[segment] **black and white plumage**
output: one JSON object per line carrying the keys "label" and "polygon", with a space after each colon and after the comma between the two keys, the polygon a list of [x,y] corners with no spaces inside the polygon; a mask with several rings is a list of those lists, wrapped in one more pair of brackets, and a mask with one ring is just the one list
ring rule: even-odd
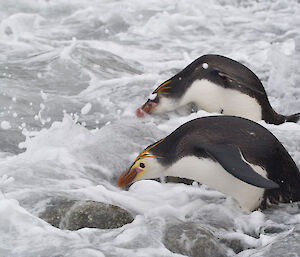
{"label": "black and white plumage", "polygon": [[208,112],[217,113],[221,113],[227,115],[233,115],[250,119],[255,121],[264,120],[268,123],[276,124],[280,124],[287,121],[296,122],[300,119],[300,113],[288,116],[281,115],[276,113],[270,104],[265,90],[260,80],[252,71],[242,64],[229,58],[218,55],[205,55],[198,58],[177,74],[163,83],[154,91],[149,99],[141,108],[137,110],[137,116],[143,116],[143,112],[150,113],[161,113],[173,110],[180,106],[190,103],[196,104],[199,108]]}
{"label": "black and white plumage", "polygon": [[138,180],[168,176],[172,176],[191,179],[207,185],[237,200],[241,207],[247,210],[253,210],[259,208],[265,208],[269,203],[288,202],[300,200],[300,173],[294,161],[286,150],[273,134],[260,125],[247,119],[231,116],[210,116],[196,119],[186,123],[178,128],[165,138],[147,147],[136,159],[130,168],[120,176],[117,182],[118,186],[122,187]]}

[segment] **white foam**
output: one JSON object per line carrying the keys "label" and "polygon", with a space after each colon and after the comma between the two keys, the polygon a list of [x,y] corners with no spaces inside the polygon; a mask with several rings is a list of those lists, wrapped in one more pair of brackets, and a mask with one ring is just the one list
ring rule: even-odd
{"label": "white foam", "polygon": [[1,121],[1,125],[0,123],[2,129],[5,130],[7,130],[11,128],[11,125],[9,121]]}
{"label": "white foam", "polygon": [[92,104],[91,103],[87,103],[81,110],[81,114],[84,115],[88,114],[90,111],[92,107]]}
{"label": "white foam", "polygon": [[154,100],[156,98],[157,94],[155,92],[154,94],[150,94],[148,98],[150,100]]}
{"label": "white foam", "polygon": [[46,93],[42,90],[41,89],[41,93],[40,91],[41,96],[44,101],[47,100],[48,97]]}
{"label": "white foam", "polygon": [[207,69],[208,68],[208,64],[207,63],[203,63],[202,65],[203,69]]}
{"label": "white foam", "polygon": [[[149,93],[160,83],[170,78],[196,58],[207,53],[218,53],[240,61],[254,71],[263,82],[272,105],[276,111],[286,114],[299,113],[299,50],[296,43],[299,36],[299,4],[295,1],[222,1],[216,0],[202,1],[192,0],[188,3],[184,1],[159,0],[143,1],[116,1],[60,0],[42,1],[30,0],[0,1],[0,68],[1,90],[0,122],[5,121],[4,127],[13,127],[6,130],[0,129],[0,180],[4,183],[1,187],[0,216],[0,256],[110,256],[179,256],[165,248],[163,241],[165,225],[171,216],[180,222],[192,222],[197,226],[209,226],[216,238],[234,240],[245,249],[238,256],[266,256],[274,244],[281,244],[281,239],[297,234],[292,230],[299,222],[299,216],[295,206],[281,205],[264,213],[244,213],[234,201],[204,185],[190,186],[179,184],[163,184],[153,181],[141,181],[133,184],[127,192],[116,187],[116,178],[130,166],[140,151],[150,144],[167,135],[188,120],[213,114],[203,111],[181,115],[179,111],[138,119],[134,116],[136,108],[145,102]],[[46,207],[51,198],[87,199],[116,204],[132,212],[135,218],[133,223],[118,229],[107,230],[89,229],[70,231],[56,229],[38,218],[38,213]],[[258,122],[274,133],[287,149],[300,168],[300,124],[288,123],[276,126]],[[263,232],[269,226],[282,229],[273,233]],[[92,103],[92,108],[81,113],[84,103]],[[224,255],[234,256],[233,250],[226,249]],[[77,117],[65,113],[80,113],[80,125]],[[293,245],[284,251],[293,254]],[[22,128],[24,135],[19,132],[18,127]],[[18,142],[23,148],[17,149]]]}

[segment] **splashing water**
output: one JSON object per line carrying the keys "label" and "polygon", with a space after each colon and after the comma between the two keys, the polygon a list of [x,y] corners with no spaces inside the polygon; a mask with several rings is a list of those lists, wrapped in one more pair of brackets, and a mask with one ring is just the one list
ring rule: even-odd
{"label": "splashing water", "polygon": [[[137,1],[39,0],[13,0],[0,2],[0,163],[0,256],[88,256],[92,257],[113,256],[184,256],[168,250],[164,237],[169,225],[174,228],[176,223],[193,224],[193,228],[205,227],[212,239],[222,246],[224,256],[299,256],[300,219],[298,205],[278,205],[263,212],[243,213],[234,201],[202,185],[165,184],[154,181],[138,181],[126,191],[116,188],[116,179],[131,163],[139,152],[145,147],[163,137],[185,122],[194,118],[211,115],[203,111],[191,114],[183,110],[156,117],[146,117],[142,120],[135,118],[135,111],[144,101],[158,84],[169,78],[199,56],[209,53],[225,55],[241,62],[254,71],[263,82],[272,105],[278,113],[289,114],[300,112],[300,78],[299,68],[300,62],[300,4],[295,0],[255,1],[223,0],[196,1],[166,0]],[[136,215],[134,222],[117,229],[103,230],[86,228],[76,231],[59,230],[37,217],[50,200],[59,197],[82,200],[88,199],[121,206]],[[277,136],[300,168],[300,124],[270,125],[260,122]],[[189,237],[186,233],[181,239],[181,243]],[[191,245],[186,244],[186,253],[191,249]]]}

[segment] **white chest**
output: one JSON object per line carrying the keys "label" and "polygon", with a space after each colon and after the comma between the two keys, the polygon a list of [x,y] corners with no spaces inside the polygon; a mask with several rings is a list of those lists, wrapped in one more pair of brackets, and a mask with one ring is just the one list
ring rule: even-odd
{"label": "white chest", "polygon": [[213,83],[207,80],[202,79],[194,81],[193,83],[184,95],[180,101],[180,105],[183,105],[192,102],[196,103],[200,108],[206,111],[211,112],[223,113],[223,114],[239,116],[253,120],[262,120],[262,114],[261,107],[256,100],[257,99],[251,97],[236,90],[224,88]]}
{"label": "white chest", "polygon": [[[168,169],[166,170],[164,175],[181,177],[191,179],[207,185],[212,188],[229,196],[237,200],[242,208],[250,211],[258,207],[263,199],[264,189],[253,186],[246,183],[236,178],[226,171],[220,164],[209,159],[199,158],[193,156],[189,156],[183,158],[178,161]],[[266,172],[261,167],[249,164],[256,172],[265,177],[266,177]]]}

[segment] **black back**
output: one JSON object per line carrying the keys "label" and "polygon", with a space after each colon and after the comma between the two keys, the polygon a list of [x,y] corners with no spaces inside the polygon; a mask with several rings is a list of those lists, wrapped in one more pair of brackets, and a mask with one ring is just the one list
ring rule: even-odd
{"label": "black back", "polygon": [[236,145],[240,150],[246,160],[251,163],[262,167],[267,171],[267,175],[269,179],[275,182],[280,186],[279,189],[270,189],[266,190],[264,200],[261,207],[265,207],[268,198],[271,203],[297,201],[300,200],[300,173],[295,163],[289,154],[283,146],[272,133],[260,125],[252,121],[242,118],[231,116],[210,116],[196,119],[186,123],[178,128],[168,136],[154,148],[150,150],[151,154],[166,157],[157,160],[164,165],[170,165],[185,156],[192,155],[197,155],[199,158],[204,157],[211,158],[205,151],[201,152],[195,152],[194,146],[198,143]]}

